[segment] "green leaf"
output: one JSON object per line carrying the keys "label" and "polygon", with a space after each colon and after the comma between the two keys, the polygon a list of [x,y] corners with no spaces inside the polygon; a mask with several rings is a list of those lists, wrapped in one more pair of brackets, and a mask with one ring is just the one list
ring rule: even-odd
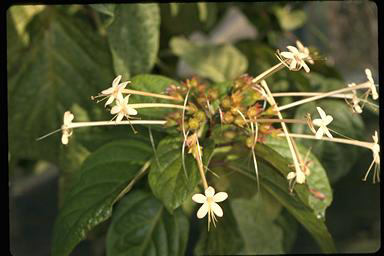
{"label": "green leaf", "polygon": [[115,6],[115,18],[111,25],[107,28],[108,34],[108,39],[113,58],[115,73],[123,75],[123,79],[129,79],[130,76],[140,73],[146,73],[151,70],[155,62],[159,46],[160,11],[157,4],[121,4]]}
{"label": "green leaf", "polygon": [[230,201],[235,218],[239,226],[239,230],[245,243],[243,254],[280,254],[284,253],[283,246],[283,232],[280,226],[274,223],[274,220],[268,212],[267,208],[269,205],[269,201],[265,193],[260,196],[259,194],[251,199],[238,198]]}
{"label": "green leaf", "polygon": [[112,213],[112,206],[122,195],[122,191],[129,189],[127,186],[137,174],[141,167],[152,155],[152,150],[150,146],[145,143],[138,140],[122,140],[109,143],[97,150],[88,157],[83,164],[81,172],[72,187],[65,196],[63,206],[55,222],[53,240],[52,255],[68,255],[81,240],[85,239],[88,232],[96,226],[110,217]]}
{"label": "green leaf", "polygon": [[20,55],[24,49],[24,45],[21,38],[16,29],[14,21],[11,15],[10,11],[8,11],[6,16],[7,28],[7,71],[8,77],[11,77],[17,70],[20,65],[19,63],[20,59]]}
{"label": "green leaf", "polygon": [[169,214],[165,209],[161,202],[150,193],[138,190],[132,192],[121,200],[117,208],[108,231],[106,240],[107,254],[112,256],[127,255],[184,255],[188,238],[189,223],[186,217],[180,209],[176,210],[173,215]]}
{"label": "green leaf", "polygon": [[[299,152],[301,156],[303,161],[309,161],[308,166],[310,171],[310,175],[306,179],[308,186],[314,193],[309,194],[309,204],[311,208],[315,211],[315,214],[324,217],[326,208],[331,205],[332,199],[332,190],[329,183],[328,179],[327,174],[323,167],[317,158],[305,147],[299,143],[296,143]],[[268,138],[265,142],[265,144],[272,148],[284,157],[289,161],[292,161],[291,151],[290,153],[289,147],[285,138]],[[324,196],[324,199],[319,198],[314,196],[319,192]],[[308,153],[308,159],[306,157]]]}
{"label": "green leaf", "polygon": [[[287,185],[287,181],[285,177],[280,175],[278,170],[263,158],[258,157],[258,166],[261,171],[259,173],[261,187],[269,193],[289,211],[307,230],[314,238],[316,240],[323,252],[335,252],[335,246],[331,237],[323,220],[317,218],[312,209],[308,206],[306,201],[302,201],[302,197],[294,196],[290,194]],[[228,168],[238,172],[243,175],[255,180],[254,171],[249,169],[243,164],[244,160],[239,158],[237,162],[233,161],[227,164]],[[270,154],[267,159],[274,162],[279,161],[279,158]],[[297,190],[298,185],[296,187]]]}
{"label": "green leaf", "polygon": [[[182,204],[185,200],[191,196],[200,179],[199,171],[195,160],[192,155],[187,153],[187,148],[184,156],[186,170],[184,170],[182,162],[182,140],[178,138],[169,137],[162,140],[157,147],[157,160],[155,159],[148,176],[149,184],[155,196],[161,200],[169,212],[171,212]],[[209,161],[213,150],[213,144],[208,141],[209,143],[202,144],[203,148],[203,160],[204,166],[208,166]]]}
{"label": "green leaf", "polygon": [[[224,212],[223,217],[219,218],[217,224],[216,222],[216,227],[211,226],[208,233],[206,225],[201,225],[201,230],[202,230],[197,243],[195,247],[195,255],[233,255],[241,253],[244,247],[244,241],[243,241],[235,218],[231,208],[229,204],[228,199],[220,204]],[[204,218],[204,224],[207,223],[207,218]]]}
{"label": "green leaf", "polygon": [[[315,107],[321,107],[328,115],[332,115],[334,120],[332,122],[328,127],[340,133],[345,136],[356,139],[361,139],[364,126],[363,121],[358,114],[353,113],[346,103],[343,100],[341,101],[329,99],[308,103],[300,106],[296,111],[295,118],[303,119],[307,112],[311,114],[312,120],[320,117]],[[320,140],[310,140],[298,139],[297,141],[308,147],[312,146],[312,151],[316,156],[328,172],[328,176],[331,182],[334,182],[343,176],[347,174],[358,158],[360,148],[355,146],[347,145],[331,142],[327,142]],[[295,124],[292,128],[292,131],[296,133],[307,134],[312,134],[312,133],[307,126]],[[340,136],[335,134],[336,137]]]}
{"label": "green leaf", "polygon": [[177,16],[179,9],[179,4],[177,3],[169,3],[170,10],[171,14],[171,16]]}
{"label": "green leaf", "polygon": [[[141,91],[160,94],[165,94],[166,88],[171,85],[180,86],[178,82],[172,79],[159,75],[145,74],[143,75],[138,75],[132,78],[131,81],[132,82],[129,86],[129,89],[139,90]],[[160,108],[156,107],[158,108],[137,109],[140,116],[144,116],[150,118],[154,118],[163,119],[167,113],[175,111],[177,109],[165,108]],[[172,101],[153,97],[136,95],[131,95],[130,99],[130,103],[170,103],[174,104],[183,105],[183,101]]]}
{"label": "green leaf", "polygon": [[274,10],[276,16],[280,26],[281,26],[283,30],[290,31],[294,30],[302,26],[303,26],[307,19],[306,13],[302,10],[297,10],[291,11],[287,6],[283,7],[277,6]]}
{"label": "green leaf", "polygon": [[170,42],[170,46],[173,53],[182,59],[196,71],[198,75],[212,80],[216,82],[222,82],[233,79],[244,73],[247,69],[248,63],[246,57],[238,50],[230,44],[218,45],[201,45],[195,44],[182,37],[173,37]]}
{"label": "green leaf", "polygon": [[88,110],[91,117],[97,116],[97,111],[89,111],[94,104],[89,97],[104,89],[111,82],[112,74],[110,58],[106,42],[97,36],[94,30],[89,24],[75,16],[65,16],[53,6],[45,9],[34,17],[30,24],[31,43],[27,52],[22,56],[23,60],[18,72],[8,80],[8,105],[9,145],[11,154],[15,157],[39,158],[53,162],[57,162],[60,139],[55,136],[48,137],[41,141],[36,141],[37,138],[49,132],[57,129],[62,125],[63,113],[75,103]]}

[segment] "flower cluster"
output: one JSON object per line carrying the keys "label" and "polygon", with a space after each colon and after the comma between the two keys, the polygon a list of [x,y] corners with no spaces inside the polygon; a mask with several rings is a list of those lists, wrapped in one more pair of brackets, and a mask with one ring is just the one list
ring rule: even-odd
{"label": "flower cluster", "polygon": [[[150,124],[163,125],[168,129],[175,128],[183,133],[184,140],[182,150],[188,148],[188,153],[192,155],[197,164],[205,191],[204,195],[196,194],[192,196],[192,200],[202,205],[197,212],[197,217],[201,219],[208,215],[208,230],[212,222],[216,227],[217,217],[223,217],[223,210],[217,203],[224,201],[228,198],[228,194],[224,192],[215,193],[214,187],[208,185],[205,172],[207,168],[202,161],[203,148],[200,144],[199,139],[205,131],[205,136],[224,143],[238,141],[244,142],[244,149],[252,151],[256,176],[258,178],[258,173],[256,157],[254,152],[256,143],[263,143],[267,136],[284,136],[287,140],[290,149],[295,170],[288,173],[286,177],[289,182],[289,188],[293,191],[294,184],[304,184],[311,172],[306,160],[308,154],[303,161],[296,149],[294,138],[321,140],[360,146],[371,150],[373,154],[373,160],[363,180],[365,180],[374,165],[374,181],[379,180],[380,148],[377,132],[372,136],[373,142],[364,142],[356,140],[334,137],[331,132],[339,134],[328,127],[334,118],[326,113],[321,107],[315,107],[320,117],[312,120],[309,112],[305,119],[284,119],[281,111],[309,102],[328,97],[332,97],[345,99],[355,113],[362,113],[363,106],[360,102],[365,102],[370,93],[374,100],[378,99],[378,94],[370,69],[364,69],[368,81],[360,84],[351,83],[345,88],[327,92],[271,93],[265,79],[284,67],[292,71],[298,71],[302,68],[307,72],[311,72],[307,64],[314,64],[314,60],[308,48],[303,46],[301,42],[297,41],[296,46],[287,46],[288,51],[278,52],[279,63],[255,77],[245,74],[234,80],[231,87],[224,93],[217,87],[209,87],[204,83],[199,82],[195,77],[188,79],[179,86],[170,84],[164,94],[159,94],[125,88],[131,81],[121,82],[122,76],[117,76],[112,82],[111,87],[101,91],[98,96],[92,98],[102,98],[97,102],[106,100],[105,105],[113,116],[112,120],[96,122],[73,122],[75,116],[69,111],[64,112],[61,142],[67,145],[74,128],[89,126],[108,125],[124,125],[141,124]],[[160,108],[158,107],[178,109],[169,114],[162,120],[132,120],[138,113],[137,109],[142,108]],[[145,96],[170,100],[181,104],[159,103],[145,103],[129,104],[130,97],[135,94]],[[285,123],[295,123],[308,125],[313,134],[298,134],[290,133]],[[285,105],[279,106],[275,98],[281,96],[302,96],[306,98]],[[357,90],[365,90],[363,97],[359,98]]]}

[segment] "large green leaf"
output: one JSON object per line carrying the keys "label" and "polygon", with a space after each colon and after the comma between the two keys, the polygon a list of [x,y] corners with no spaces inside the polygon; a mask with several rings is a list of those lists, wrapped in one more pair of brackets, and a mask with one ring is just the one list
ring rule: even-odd
{"label": "large green leaf", "polygon": [[[312,119],[319,118],[319,115],[315,107],[321,107],[328,115],[332,115],[334,119],[328,127],[340,133],[345,136],[356,139],[361,139],[364,126],[362,119],[358,114],[353,113],[346,103],[344,101],[332,100],[320,100],[315,103],[311,102],[303,105],[298,108],[294,117],[302,119],[307,113],[311,114]],[[332,183],[334,182],[346,174],[347,174],[358,158],[359,148],[355,146],[347,145],[331,142],[327,142],[320,140],[310,140],[298,139],[299,142],[308,147],[311,146],[313,152],[328,172],[328,176]],[[296,124],[292,126],[292,131],[296,133],[307,134],[312,134],[308,127],[303,125]],[[334,134],[336,138],[341,136]]]}
{"label": "large green leaf", "polygon": [[108,38],[113,58],[114,67],[116,74],[122,74],[124,79],[128,79],[132,75],[140,73],[146,73],[150,71],[155,62],[159,46],[160,11],[157,4],[121,4],[115,6],[114,15],[114,19],[112,23],[108,28]]}
{"label": "large green leaf", "polygon": [[[160,75],[145,74],[134,76],[131,80],[132,83],[129,86],[130,89],[133,89],[147,92],[161,94],[165,94],[167,87],[171,85],[180,86],[178,82],[174,80]],[[171,108],[160,108],[148,108],[138,109],[139,115],[152,118],[163,119],[166,114],[176,110]],[[136,95],[132,95],[130,98],[130,103],[170,103],[174,104],[183,105],[183,101],[172,101],[153,97]]]}
{"label": "large green leaf", "polygon": [[216,82],[222,82],[233,79],[241,75],[247,70],[248,62],[245,56],[238,50],[230,44],[218,45],[201,45],[195,44],[182,37],[173,37],[170,42],[170,45],[172,52],[183,60],[195,70],[198,75],[208,78]]}
{"label": "large green leaf", "polygon": [[[279,172],[276,168],[263,158],[259,157],[258,164],[260,170],[259,174],[261,187],[269,193],[289,211],[307,230],[314,238],[316,240],[323,252],[335,252],[335,247],[331,235],[330,235],[324,222],[321,218],[317,218],[312,209],[308,205],[306,201],[302,201],[302,198],[290,194],[287,188],[287,182],[284,176],[281,176]],[[241,158],[236,161],[232,161],[227,164],[228,169],[239,172],[239,173],[252,179],[257,179],[254,176],[254,171],[248,168],[244,164],[244,159]],[[279,161],[279,157],[275,155],[268,155],[269,161]]]}
{"label": "large green leaf", "polygon": [[12,17],[10,12],[8,11],[6,16],[7,28],[7,69],[8,79],[15,73],[19,66],[18,60],[19,62],[20,60],[19,55],[22,53],[24,46],[22,39],[18,33],[16,29],[15,23]]}
{"label": "large green leaf", "polygon": [[54,255],[68,255],[77,244],[86,237],[87,233],[97,225],[110,217],[112,213],[112,206],[122,195],[122,191],[127,190],[127,186],[137,174],[141,167],[151,156],[153,151],[149,145],[138,140],[121,140],[109,143],[94,152],[84,161],[81,172],[71,188],[65,196],[63,206],[56,220],[54,230],[52,253]]}
{"label": "large green leaf", "polygon": [[[296,143],[299,152],[303,160],[308,161],[308,166],[310,170],[310,175],[306,179],[308,186],[313,192],[309,194],[309,204],[316,214],[320,216],[324,217],[326,208],[331,204],[332,200],[332,191],[328,179],[327,174],[321,164],[315,156],[306,148],[299,143]],[[285,138],[268,138],[265,143],[287,159],[291,161],[292,157],[287,142]],[[315,196],[320,192],[324,197]],[[305,158],[308,153],[308,157],[306,160]]]}
{"label": "large green leaf", "polygon": [[[211,226],[209,233],[207,230],[207,226],[201,224],[201,228],[202,230],[197,243],[195,247],[195,255],[233,255],[241,253],[244,247],[244,242],[242,238],[235,218],[229,203],[228,199],[220,204],[224,212],[223,217],[219,218],[217,224],[216,222],[216,227]],[[204,224],[207,223],[207,218],[204,218]]]}
{"label": "large green leaf", "polygon": [[304,25],[307,19],[306,13],[302,10],[290,10],[289,6],[282,7],[276,6],[274,9],[276,17],[282,29],[288,31],[294,30]]}
{"label": "large green leaf", "polygon": [[106,243],[107,249],[107,255],[113,256],[126,255],[160,255],[158,256],[167,255],[184,255],[188,238],[189,223],[186,217],[180,209],[176,210],[173,215],[169,214],[165,209],[162,203],[158,200],[150,193],[138,190],[140,191],[134,191],[122,199],[117,208],[108,231]]}
{"label": "large green leaf", "polygon": [[51,6],[35,16],[27,28],[30,33],[31,43],[29,49],[22,58],[22,64],[17,73],[8,80],[8,110],[9,146],[12,157],[40,158],[52,161],[57,161],[60,139],[55,136],[51,136],[41,141],[35,141],[36,138],[61,126],[64,111],[68,110],[72,104],[76,103],[89,111],[89,105],[94,103],[89,98],[111,83],[112,74],[111,65],[111,59],[106,42],[97,36],[93,28],[85,21],[75,16],[68,17],[64,15],[55,7]]}
{"label": "large green leaf", "polygon": [[280,254],[284,253],[283,246],[283,232],[280,226],[274,223],[273,215],[270,215],[267,210],[269,206],[269,201],[265,194],[258,195],[250,199],[238,198],[230,201],[234,215],[239,227],[240,232],[244,241],[244,251],[241,253],[248,254]]}
{"label": "large green leaf", "polygon": [[[200,176],[195,159],[186,150],[184,158],[185,162],[185,169],[184,171],[182,160],[182,139],[171,137],[167,137],[160,142],[157,148],[157,157],[151,167],[151,170],[148,176],[149,184],[155,196],[161,200],[169,212],[173,212],[173,210],[181,205],[185,200],[191,196],[200,179]],[[214,146],[211,142],[203,144],[203,162],[205,166],[207,166]]]}

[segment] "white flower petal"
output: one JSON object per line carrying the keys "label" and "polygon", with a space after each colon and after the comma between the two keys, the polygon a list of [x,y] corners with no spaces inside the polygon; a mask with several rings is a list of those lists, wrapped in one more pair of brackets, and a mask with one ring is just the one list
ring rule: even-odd
{"label": "white flower petal", "polygon": [[68,136],[65,134],[63,134],[61,138],[62,145],[63,144],[65,145],[68,144]]}
{"label": "white flower petal", "polygon": [[301,63],[305,71],[308,73],[310,72],[310,69],[307,64],[303,61]]}
{"label": "white flower petal", "polygon": [[315,136],[317,140],[318,139],[321,139],[323,136],[324,132],[321,126],[317,131]]}
{"label": "white flower petal", "polygon": [[113,93],[114,92],[114,88],[113,87],[109,87],[111,88],[106,89],[101,92],[103,95],[109,95]]}
{"label": "white flower petal", "polygon": [[295,59],[292,59],[290,64],[289,69],[291,70],[295,69],[297,63]]}
{"label": "white flower petal", "polygon": [[315,119],[312,121],[313,125],[317,126],[321,126],[323,124],[323,120],[321,119]]}
{"label": "white flower petal", "polygon": [[324,120],[324,125],[328,125],[329,124],[333,121],[333,117],[331,115],[327,115]]}
{"label": "white flower petal", "polygon": [[67,111],[64,113],[63,122],[65,125],[69,125],[72,121],[74,119],[74,115],[69,111]]}
{"label": "white flower petal", "polygon": [[201,218],[205,217],[206,213],[207,215],[208,209],[208,204],[206,201],[199,209],[197,213],[197,218],[201,219]]}
{"label": "white flower petal", "polygon": [[221,217],[223,216],[223,213],[222,209],[217,203],[213,202],[211,204],[211,208],[216,216]]}
{"label": "white flower petal", "polygon": [[332,134],[329,132],[328,128],[324,126],[323,129],[323,130],[325,133],[329,138],[333,138]]}
{"label": "white flower petal", "polygon": [[294,57],[293,53],[289,52],[282,52],[280,53],[281,55],[282,56],[289,59],[293,59]]}
{"label": "white flower petal", "polygon": [[114,87],[118,86],[120,81],[122,77],[120,74],[119,76],[118,76],[113,80],[112,85]]}
{"label": "white flower petal", "polygon": [[119,90],[120,90],[124,89],[129,82],[129,81],[125,82],[124,82],[120,84],[119,85]]}
{"label": "white flower petal", "polygon": [[228,194],[225,192],[220,192],[216,194],[213,197],[214,202],[221,202],[227,199],[228,198]]}
{"label": "white flower petal", "polygon": [[289,50],[290,51],[295,54],[298,53],[298,49],[296,47],[292,46],[287,46],[287,47]]}
{"label": "white flower petal", "polygon": [[289,172],[287,176],[287,178],[288,180],[293,179],[296,175],[296,173],[294,172]]}
{"label": "white flower petal", "polygon": [[124,114],[123,113],[119,113],[116,119],[116,123],[117,122],[123,121],[122,120],[124,116]]}
{"label": "white flower petal", "polygon": [[120,112],[121,111],[121,107],[117,105],[115,106],[113,106],[110,112],[112,114],[116,114]]}
{"label": "white flower petal", "polygon": [[192,196],[192,200],[197,203],[205,203],[207,198],[205,198],[207,197],[201,194],[195,194]]}
{"label": "white flower petal", "polygon": [[137,115],[138,112],[133,108],[129,107],[128,106],[127,111],[128,115]]}
{"label": "white flower petal", "polygon": [[303,172],[299,171],[300,172],[297,172],[296,178],[296,182],[300,184],[303,184],[305,181],[305,174]]}
{"label": "white flower petal", "polygon": [[215,193],[215,191],[213,187],[209,186],[205,191],[205,195],[208,197],[213,197]]}
{"label": "white flower petal", "polygon": [[325,120],[324,119],[326,118],[326,115],[323,109],[319,107],[317,107],[317,110],[321,117],[321,119]]}
{"label": "white flower petal", "polygon": [[114,99],[114,97],[112,96],[110,96],[105,104],[105,106],[106,106],[112,103]]}

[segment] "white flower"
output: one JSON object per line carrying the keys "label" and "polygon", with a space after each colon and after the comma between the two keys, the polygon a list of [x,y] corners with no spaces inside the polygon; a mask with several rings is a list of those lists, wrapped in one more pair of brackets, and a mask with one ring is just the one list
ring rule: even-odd
{"label": "white flower", "polygon": [[379,165],[380,163],[380,157],[379,153],[380,151],[380,147],[378,143],[378,138],[377,131],[375,131],[375,135],[372,136],[372,137],[374,141],[374,145],[372,146],[373,156],[374,162]]}
{"label": "white flower", "polygon": [[105,102],[105,106],[110,104],[114,101],[113,100],[118,98],[118,94],[119,95],[123,94],[121,92],[126,86],[130,81],[122,83],[119,83],[122,77],[121,74],[114,79],[112,83],[112,87],[109,88],[102,91],[102,95],[106,95],[106,96],[110,95],[106,103]]}
{"label": "white flower", "polygon": [[310,57],[310,53],[308,48],[303,46],[303,45],[298,39],[296,42],[297,47],[300,53],[301,52],[309,56],[305,59],[311,64],[314,64],[314,62],[312,58]]}
{"label": "white flower", "polygon": [[365,68],[365,72],[367,76],[367,78],[369,81],[371,85],[371,89],[370,87],[372,93],[372,97],[374,100],[378,99],[379,96],[378,95],[375,84],[374,83],[374,82],[371,71],[367,68],[366,70]]}
{"label": "white flower", "polygon": [[137,115],[137,111],[133,108],[128,105],[129,95],[127,95],[124,99],[121,93],[117,95],[116,105],[113,107],[112,108],[110,113],[113,114],[117,114],[116,122],[120,122],[125,116],[128,120],[130,115]]}
{"label": "white flower", "polygon": [[74,118],[74,116],[70,111],[66,111],[64,114],[63,120],[63,124],[61,128],[62,130],[62,134],[61,141],[64,145],[68,144],[68,138],[72,135],[72,131],[70,128],[71,123]]}
{"label": "white flower", "polygon": [[287,176],[287,179],[291,181],[296,177],[296,179],[295,179],[297,183],[302,184],[305,182],[305,176],[304,172],[298,171],[300,172],[289,172]]}
{"label": "white flower", "polygon": [[302,66],[307,73],[310,71],[310,70],[304,60],[308,59],[309,58],[309,54],[308,53],[300,52],[296,47],[292,46],[287,46],[289,52],[281,52],[280,55],[285,58],[290,60],[290,64],[291,65],[287,66],[290,70],[297,71],[301,69]]}
{"label": "white flower", "polygon": [[[362,109],[359,104],[360,101],[358,97],[357,96],[356,90],[352,90],[352,107],[353,111],[358,113],[362,113]],[[349,86],[347,87],[352,87],[357,85],[355,83],[351,83],[347,85]]]}
{"label": "white flower", "polygon": [[216,194],[215,195],[215,191],[213,187],[209,186],[205,191],[205,195],[201,194],[196,194],[192,196],[192,200],[198,203],[204,204],[198,209],[197,216],[200,219],[205,217],[208,212],[208,229],[209,231],[209,227],[211,220],[215,226],[215,224],[216,220],[217,222],[216,216],[221,217],[223,216],[223,212],[221,207],[216,203],[221,202],[227,199],[228,195],[226,192],[220,192]]}
{"label": "white flower", "polygon": [[319,126],[319,128],[316,133],[316,137],[317,139],[321,139],[324,133],[328,136],[328,137],[333,138],[332,134],[331,134],[326,126],[330,124],[333,120],[333,117],[330,115],[326,115],[324,111],[324,110],[319,107],[317,107],[317,109],[320,115],[321,119],[314,119],[313,122],[314,125]]}
{"label": "white flower", "polygon": [[380,170],[379,172],[380,166],[380,154],[379,156],[380,151],[380,147],[378,143],[378,135],[376,130],[375,133],[372,137],[374,141],[373,145],[372,145],[371,149],[373,153],[373,160],[365,175],[365,176],[363,179],[363,181],[367,181],[366,180],[370,171],[374,165],[375,165],[373,173],[373,183],[375,183],[376,179],[379,183],[380,181]]}

